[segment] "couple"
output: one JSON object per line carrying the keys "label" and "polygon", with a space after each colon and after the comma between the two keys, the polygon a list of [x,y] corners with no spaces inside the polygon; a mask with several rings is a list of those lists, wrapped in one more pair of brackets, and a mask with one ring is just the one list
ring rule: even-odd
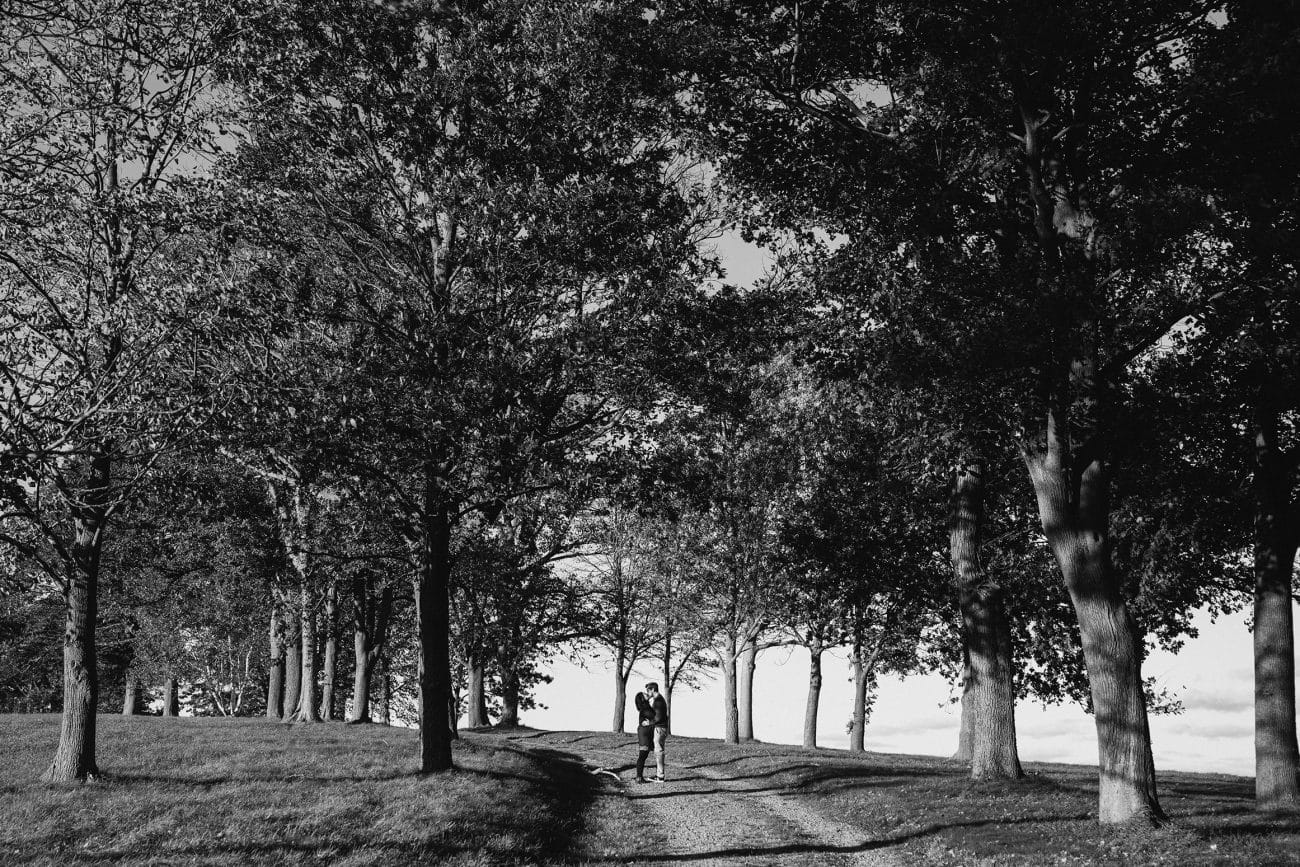
{"label": "couple", "polygon": [[[657,775],[651,779],[655,782],[665,782],[665,745],[668,732],[669,718],[666,700],[660,693],[658,683],[647,683],[644,691],[635,695],[635,702],[638,712],[638,756],[635,766],[637,783],[646,783],[644,769],[648,753],[653,749],[655,753]],[[607,774],[617,779],[619,772],[630,769],[632,765],[611,769],[598,768],[593,772]]]}

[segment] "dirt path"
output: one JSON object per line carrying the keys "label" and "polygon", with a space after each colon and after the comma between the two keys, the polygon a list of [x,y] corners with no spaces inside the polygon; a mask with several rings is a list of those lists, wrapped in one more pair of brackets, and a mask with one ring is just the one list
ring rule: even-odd
{"label": "dirt path", "polygon": [[[644,854],[644,844],[634,838],[616,851],[605,851],[596,856],[602,860],[626,863],[687,863],[717,865],[832,865],[881,867],[902,863],[884,848],[888,844],[859,829],[826,817],[807,802],[813,795],[799,795],[797,772],[813,765],[786,762],[789,767],[755,773],[746,769],[744,759],[712,745],[704,747],[679,742],[670,742],[668,783],[636,784],[633,771],[624,771],[617,782],[603,777],[603,792],[627,798],[637,824],[654,829],[661,842],[652,847],[653,854]],[[633,747],[615,750],[601,745],[602,737],[558,732],[523,741],[569,753],[591,766],[617,767],[629,764],[636,754]],[[602,822],[600,805],[588,821]]]}

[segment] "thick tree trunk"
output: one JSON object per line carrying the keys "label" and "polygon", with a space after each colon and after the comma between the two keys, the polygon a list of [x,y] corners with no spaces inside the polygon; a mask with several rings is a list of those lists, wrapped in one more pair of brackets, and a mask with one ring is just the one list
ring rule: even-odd
{"label": "thick tree trunk", "polygon": [[498,724],[502,728],[513,728],[519,725],[519,713],[520,683],[518,674],[512,662],[503,660],[501,664],[502,704],[502,716]]}
{"label": "thick tree trunk", "polygon": [[973,779],[1017,779],[1024,775],[1019,761],[1015,724],[1015,690],[1013,680],[1010,636],[1000,598],[995,596],[982,600],[978,593],[964,594],[962,607],[968,633],[971,637],[971,665],[968,686],[963,695],[963,711],[969,710],[971,743],[971,775]]}
{"label": "thick tree trunk", "polygon": [[175,717],[179,716],[179,706],[178,685],[177,678],[170,676],[165,679],[163,687],[163,716],[168,717]]}
{"label": "thick tree trunk", "polygon": [[284,714],[285,670],[285,650],[282,640],[282,627],[279,606],[274,604],[270,615],[269,638],[269,653],[266,707],[266,718],[278,721]]}
{"label": "thick tree trunk", "polygon": [[1257,539],[1255,557],[1254,635],[1256,806],[1262,810],[1300,811],[1300,780],[1297,775],[1300,764],[1297,747],[1293,617],[1291,587],[1295,549],[1283,543]]}
{"label": "thick tree trunk", "polygon": [[488,716],[485,683],[485,665],[477,656],[471,655],[468,667],[468,689],[467,728],[478,728],[487,726],[491,724]]}
{"label": "thick tree trunk", "polygon": [[140,680],[132,673],[127,671],[125,683],[122,716],[133,716],[139,714],[140,698],[139,692]]}
{"label": "thick tree trunk", "polygon": [[326,592],[323,625],[326,632],[322,665],[323,673],[323,680],[319,715],[324,721],[333,721],[338,718],[335,707],[335,688],[337,668],[337,599],[337,582],[331,581]]}
{"label": "thick tree trunk", "polygon": [[310,580],[305,577],[308,573],[306,567],[300,567],[299,572],[302,577],[300,585],[300,607],[299,614],[301,661],[301,676],[299,700],[294,718],[295,722],[311,723],[320,722],[317,703],[316,662],[315,596]]}
{"label": "thick tree trunk", "polygon": [[861,646],[854,648],[851,662],[854,682],[854,698],[849,748],[851,753],[865,753],[866,701],[868,682],[866,667],[862,659]]}
{"label": "thick tree trunk", "polygon": [[451,734],[447,721],[452,695],[450,656],[450,523],[445,509],[437,504],[434,494],[435,479],[429,469],[422,557],[416,593],[419,642],[418,674],[420,719],[420,771],[424,774],[452,769]]}
{"label": "thick tree trunk", "polygon": [[622,734],[625,730],[625,715],[627,686],[630,670],[625,668],[625,657],[620,653],[615,660],[616,664],[614,672],[614,701],[613,718],[611,732]]}
{"label": "thick tree trunk", "polygon": [[[1099,764],[1099,822],[1106,824],[1133,822],[1159,823],[1165,818],[1158,801],[1141,670],[1141,643],[1110,562],[1108,531],[1109,508],[1107,483],[1100,460],[1084,466],[1076,483],[1077,499],[1070,496],[1070,485],[1059,445],[1045,455],[1025,454],[1046,537],[1059,566],[1078,619],[1098,738]],[[1049,441],[1056,431],[1049,427]]]}
{"label": "thick tree trunk", "polygon": [[1015,694],[1010,630],[1005,617],[1001,588],[987,577],[979,553],[980,535],[984,518],[984,464],[973,459],[956,470],[950,519],[950,555],[963,621],[962,633],[966,663],[963,692],[963,726],[969,725],[971,740],[971,775],[973,779],[1017,779],[1023,776],[1017,749],[1014,713]]}
{"label": "thick tree trunk", "polygon": [[285,679],[282,714],[281,719],[286,722],[292,721],[298,707],[301,695],[302,671],[301,646],[301,634],[298,624],[298,615],[286,609],[283,625],[284,631]]}
{"label": "thick tree trunk", "polygon": [[738,711],[738,730],[740,741],[753,741],[755,737],[753,723],[753,690],[757,653],[756,640],[747,640],[742,644],[737,667],[738,687],[737,691]]}
{"label": "thick tree trunk", "polygon": [[1261,403],[1255,418],[1255,445],[1254,638],[1256,808],[1269,811],[1300,811],[1300,755],[1297,750],[1297,719],[1296,710],[1292,584],[1297,546],[1291,500],[1293,479],[1278,447],[1278,414]]}
{"label": "thick tree trunk", "polygon": [[370,722],[369,705],[369,697],[372,660],[367,633],[364,627],[357,627],[354,632],[354,671],[351,708],[347,719],[348,723],[359,723]]}
{"label": "thick tree trunk", "polygon": [[728,635],[719,659],[723,679],[724,743],[739,744],[739,730],[737,684],[737,666],[736,641],[734,636]]}
{"label": "thick tree trunk", "polygon": [[823,677],[822,672],[822,659],[823,649],[820,641],[814,641],[809,644],[810,660],[809,679],[803,733],[803,747],[808,748],[817,748],[817,727],[819,712],[819,703]]}
{"label": "thick tree trunk", "polygon": [[44,776],[48,782],[67,782],[91,780],[99,775],[96,759],[96,711],[99,697],[96,638],[99,563],[106,520],[105,500],[110,482],[110,457],[101,451],[91,461],[84,498],[85,504],[74,512],[74,536],[64,589],[65,629],[63,640],[63,705],[59,743],[54,757]]}

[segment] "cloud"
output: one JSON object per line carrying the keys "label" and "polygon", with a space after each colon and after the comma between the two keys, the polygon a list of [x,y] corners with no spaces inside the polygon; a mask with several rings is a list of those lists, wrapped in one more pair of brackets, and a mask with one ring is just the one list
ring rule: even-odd
{"label": "cloud", "polygon": [[1238,681],[1226,681],[1219,687],[1200,686],[1190,689],[1180,696],[1187,714],[1194,712],[1198,715],[1205,713],[1239,713],[1253,708],[1254,698],[1251,684],[1248,680],[1244,682]]}

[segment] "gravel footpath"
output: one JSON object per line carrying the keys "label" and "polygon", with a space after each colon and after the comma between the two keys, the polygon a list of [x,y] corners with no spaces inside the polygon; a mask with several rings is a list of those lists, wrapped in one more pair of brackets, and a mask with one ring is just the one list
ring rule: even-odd
{"label": "gravel footpath", "polygon": [[[631,770],[615,779],[601,774],[606,789],[623,792],[637,811],[643,811],[668,842],[651,852],[638,851],[639,840],[628,840],[626,851],[605,854],[603,862],[643,864],[782,865],[848,867],[893,867],[902,863],[880,841],[864,830],[833,820],[806,803],[813,795],[798,795],[780,783],[781,771],[749,776],[734,772],[734,759],[710,764],[708,754],[717,750],[669,741],[668,783],[636,784]],[[615,749],[598,746],[600,739],[573,733],[550,733],[520,742],[559,749],[578,757],[590,767],[621,767],[635,760],[635,748]]]}

